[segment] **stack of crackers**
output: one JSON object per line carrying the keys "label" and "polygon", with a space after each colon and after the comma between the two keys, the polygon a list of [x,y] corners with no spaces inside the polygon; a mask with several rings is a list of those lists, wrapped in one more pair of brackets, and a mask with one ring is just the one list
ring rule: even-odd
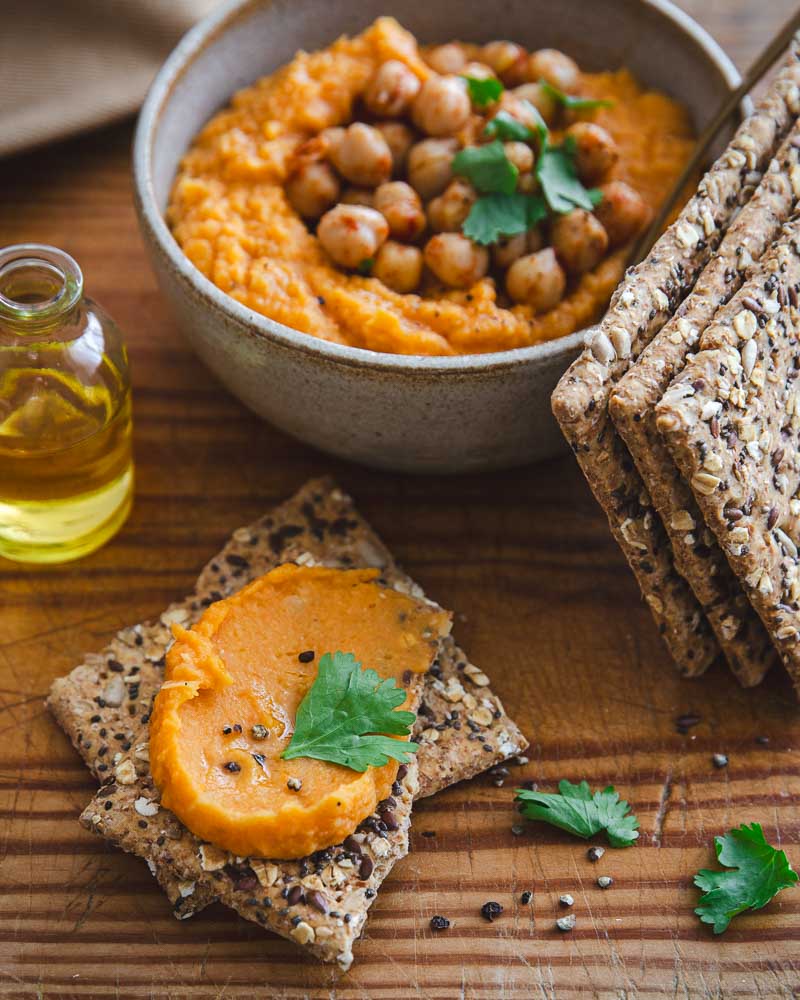
{"label": "stack of crackers", "polygon": [[84,826],[145,859],[181,920],[219,899],[243,916],[304,946],[319,958],[348,968],[353,959],[352,946],[365,924],[368,909],[395,862],[407,854],[412,801],[477,774],[524,751],[528,743],[505,712],[485,673],[471,663],[450,637],[442,640],[437,660],[421,682],[413,738],[421,745],[412,763],[401,768],[391,796],[342,844],[295,861],[235,857],[195,836],[161,804],[148,764],[148,726],[153,700],[160,687],[173,623],[190,626],[211,603],[227,596],[281,563],[316,564],[342,568],[378,567],[383,583],[422,599],[422,590],[400,571],[389,552],[354,508],[351,500],[327,480],[309,482],[295,497],[256,523],[235,532],[228,544],[202,571],[193,593],[164,612],[157,621],[122,630],[108,647],[54,683],[48,705],[100,784],[99,790],[80,818]]}
{"label": "stack of crackers", "polygon": [[556,416],[629,563],[677,666],[687,676],[699,675],[721,653],[742,686],[758,685],[774,661],[782,660],[800,690],[800,462],[797,454],[800,402],[794,383],[800,371],[800,121],[800,51],[795,43],[761,101],[702,180],[694,196],[643,262],[626,274],[602,322],[588,333],[585,349],[560,380],[552,399]]}

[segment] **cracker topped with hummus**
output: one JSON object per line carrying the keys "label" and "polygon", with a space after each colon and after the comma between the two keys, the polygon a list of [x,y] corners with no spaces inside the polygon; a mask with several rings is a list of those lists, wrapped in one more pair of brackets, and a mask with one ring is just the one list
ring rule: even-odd
{"label": "cracker topped with hummus", "polygon": [[381,18],[361,34],[314,53],[299,52],[290,63],[241,92],[201,132],[180,165],[167,213],[176,241],[201,272],[235,300],[280,323],[333,342],[390,353],[436,355],[482,353],[526,346],[568,334],[595,321],[605,308],[625,266],[626,248],[676,181],[692,145],[691,129],[684,109],[662,94],[643,91],[626,70],[587,75],[567,54],[547,49],[531,53],[513,41],[491,41],[482,46],[454,42],[425,50],[392,18]]}

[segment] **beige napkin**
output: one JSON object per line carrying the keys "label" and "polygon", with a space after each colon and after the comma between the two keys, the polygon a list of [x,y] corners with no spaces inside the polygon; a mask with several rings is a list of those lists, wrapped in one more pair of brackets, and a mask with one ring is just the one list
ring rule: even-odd
{"label": "beige napkin", "polygon": [[0,0],[3,26],[0,30],[0,155],[18,151],[112,121],[136,110],[161,62],[189,27],[213,8],[220,0]]}

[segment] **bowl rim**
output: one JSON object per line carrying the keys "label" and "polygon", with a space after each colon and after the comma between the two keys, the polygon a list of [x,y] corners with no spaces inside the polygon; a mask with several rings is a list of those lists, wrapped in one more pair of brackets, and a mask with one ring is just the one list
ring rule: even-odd
{"label": "bowl rim", "polygon": [[[566,336],[529,346],[479,354],[433,356],[389,353],[334,343],[284,325],[246,307],[225,293],[199,271],[179,247],[156,203],[151,170],[153,145],[161,114],[175,87],[191,65],[232,23],[247,15],[249,9],[262,5],[265,0],[226,0],[222,4],[190,29],[171,52],[156,75],[146,95],[136,126],[133,147],[133,174],[135,201],[140,219],[175,272],[201,295],[217,312],[230,315],[260,338],[341,364],[386,372],[411,371],[422,374],[458,373],[462,374],[496,372],[529,362],[542,361],[577,350],[593,327],[587,327]],[[731,91],[741,82],[741,76],[728,55],[710,33],[671,0],[640,0],[641,6],[649,8],[671,22],[693,41],[719,71]]]}

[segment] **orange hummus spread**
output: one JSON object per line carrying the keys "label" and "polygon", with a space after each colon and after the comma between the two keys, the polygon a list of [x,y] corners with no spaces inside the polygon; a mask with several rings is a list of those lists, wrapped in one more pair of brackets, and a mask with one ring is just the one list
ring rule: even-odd
{"label": "orange hummus spread", "polygon": [[[598,319],[624,270],[626,247],[614,249],[590,270],[571,278],[561,301],[544,313],[503,298],[490,275],[465,288],[422,287],[416,294],[395,292],[377,278],[344,271],[333,265],[313,231],[290,205],[284,187],[298,148],[325,129],[352,121],[361,94],[378,67],[389,59],[402,62],[423,82],[432,74],[413,37],[391,18],[381,18],[356,38],[342,37],[327,49],[309,54],[301,51],[286,66],[236,94],[229,107],[216,115],[203,129],[182,161],[171,196],[167,217],[176,239],[193,264],[223,291],[247,307],[292,328],[332,342],[398,354],[451,355],[491,352],[526,346],[566,335]],[[580,75],[580,93],[588,98],[607,99],[612,105],[591,111],[591,120],[611,134],[620,155],[609,176],[634,188],[651,210],[656,208],[675,181],[692,147],[691,127],[685,109],[663,94],[643,90],[627,70]]]}
{"label": "orange hummus spread", "polygon": [[439,638],[450,630],[449,615],[434,606],[377,584],[377,570],[342,570],[286,564],[270,572],[234,595],[211,606],[191,630],[174,625],[175,642],[167,654],[165,681],[155,701],[150,738],[151,770],[164,804],[196,835],[238,855],[295,859],[343,841],[388,796],[400,765],[395,761],[362,772],[311,758],[280,759],[291,739],[298,706],[316,678],[318,661],[323,652],[351,651],[362,664],[409,690],[402,708],[416,708],[414,678],[427,670],[436,654]]}

